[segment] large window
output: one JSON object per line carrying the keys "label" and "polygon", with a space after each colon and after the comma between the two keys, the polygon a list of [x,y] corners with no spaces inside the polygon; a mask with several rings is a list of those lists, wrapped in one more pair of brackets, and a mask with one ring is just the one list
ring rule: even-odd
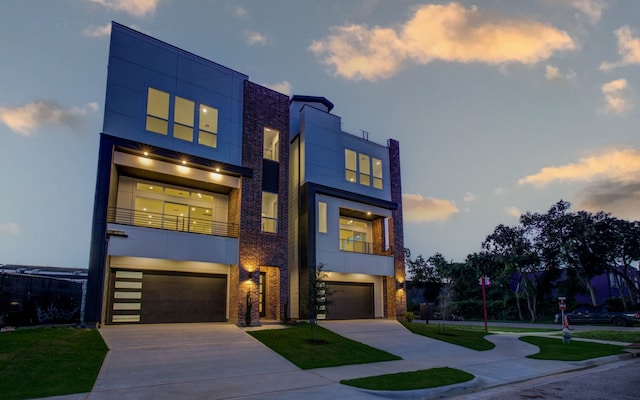
{"label": "large window", "polygon": [[149,87],[148,93],[147,106],[146,129],[149,131],[164,135],[168,135],[169,105],[169,94]]}
{"label": "large window", "polygon": [[138,181],[135,186],[133,220],[134,225],[172,230],[205,234],[214,234],[226,235],[227,223],[214,221],[214,195],[207,192]]}
{"label": "large window", "polygon": [[383,185],[382,162],[381,160],[376,158],[372,158],[373,172],[373,186],[378,189],[383,189]]}
{"label": "large window", "polygon": [[345,217],[340,217],[340,250],[344,251],[362,253],[372,253],[372,244],[366,241],[371,231],[371,227],[369,222]]}
{"label": "large window", "polygon": [[264,232],[277,233],[277,217],[278,195],[274,193],[266,192],[262,192],[262,199],[261,230]]}
{"label": "large window", "polygon": [[268,128],[264,128],[263,158],[268,159],[274,161],[279,161],[279,131]]}
{"label": "large window", "polygon": [[[192,100],[178,96],[172,96],[166,92],[153,88],[148,88],[146,127],[148,131],[164,135],[170,135],[175,138],[189,142],[196,142],[201,145],[213,148],[217,147],[218,119],[218,109],[205,104],[199,104]],[[171,115],[169,106],[171,97],[173,97],[173,115]],[[196,125],[198,128],[196,133]]]}
{"label": "large window", "polygon": [[194,113],[195,102],[176,96],[175,99],[174,119],[173,136],[179,139],[191,142],[193,141]]}
{"label": "large window", "polygon": [[218,109],[202,104],[200,106],[199,123],[198,143],[213,148],[217,147],[218,117]]}
{"label": "large window", "polygon": [[349,149],[345,149],[345,156],[346,180],[350,182],[356,182],[357,174],[357,153]]}
{"label": "large window", "polygon": [[345,177],[347,181],[355,183],[357,182],[365,186],[372,186],[372,175],[373,177],[373,187],[377,189],[383,189],[382,160],[375,158],[371,158],[369,155],[361,153],[357,153],[353,150],[345,149]]}

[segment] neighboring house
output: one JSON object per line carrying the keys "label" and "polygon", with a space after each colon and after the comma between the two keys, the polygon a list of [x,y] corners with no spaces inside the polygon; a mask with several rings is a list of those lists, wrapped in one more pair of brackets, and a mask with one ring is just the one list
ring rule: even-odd
{"label": "neighboring house", "polygon": [[[103,126],[100,140],[85,322],[94,323],[244,322],[249,301],[252,325],[268,319],[308,318],[308,273],[323,263],[336,299],[329,304],[327,318],[394,317],[401,315],[404,304],[399,154],[398,143],[390,140],[388,148],[339,131],[339,118],[329,114],[330,104],[325,98],[296,96],[292,98],[251,82],[247,76],[113,22]],[[352,294],[357,296],[363,307],[342,312]],[[339,227],[352,221],[358,228]]]}

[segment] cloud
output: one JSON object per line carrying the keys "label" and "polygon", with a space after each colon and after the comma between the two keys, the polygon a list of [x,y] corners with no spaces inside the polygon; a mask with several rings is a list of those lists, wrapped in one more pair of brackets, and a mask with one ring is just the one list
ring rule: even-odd
{"label": "cloud", "polygon": [[640,64],[640,38],[634,35],[634,33],[630,27],[626,25],[615,31],[618,44],[618,54],[620,55],[620,59],[616,62],[611,63],[607,62],[603,62],[600,66],[600,70],[609,71],[615,68],[625,66],[627,65]]}
{"label": "cloud", "polygon": [[561,73],[559,68],[551,65],[546,65],[545,70],[545,78],[549,81],[555,81],[562,80],[573,81],[576,77],[575,71],[570,71],[565,73]]}
{"label": "cloud", "polygon": [[513,206],[510,206],[504,209],[507,215],[517,218],[521,218],[520,217],[522,213],[517,207]]}
{"label": "cloud", "polygon": [[264,84],[262,85],[273,90],[284,94],[288,96],[291,96],[292,90],[292,85],[287,81],[284,81],[276,83]]}
{"label": "cloud", "polygon": [[604,180],[588,186],[581,191],[578,195],[578,200],[576,204],[579,208],[594,212],[604,211],[611,213],[617,217],[630,220],[640,220],[640,193],[640,176],[635,182],[623,182],[612,180]]}
{"label": "cloud", "polygon": [[507,194],[508,190],[507,188],[502,187],[498,187],[494,189],[493,192],[496,196],[502,196]]}
{"label": "cloud", "polygon": [[458,209],[452,201],[433,198],[425,198],[421,195],[417,194],[403,194],[403,208],[404,220],[408,222],[419,222],[442,221],[446,220],[460,211]]}
{"label": "cloud", "polygon": [[95,37],[93,38],[108,36],[110,35],[112,26],[111,23],[107,23],[106,25],[97,27],[91,26],[87,28],[83,31],[83,34],[88,37]]}
{"label": "cloud", "polygon": [[576,47],[572,39],[567,33],[552,26],[529,19],[512,19],[492,13],[481,12],[474,6],[467,8],[454,2],[444,5],[425,5],[418,7],[410,19],[397,29],[377,26],[370,28],[364,25],[332,26],[329,36],[321,40],[313,41],[309,48],[322,62],[335,68],[335,74],[347,79],[373,81],[393,76],[403,65],[409,63],[426,64],[435,60],[465,63],[477,62],[493,65],[502,65],[510,63],[532,64],[547,59],[556,52],[572,50]]}
{"label": "cloud", "polygon": [[99,106],[94,102],[88,104],[83,107],[76,107],[66,108],[54,101],[42,100],[38,100],[19,107],[0,107],[0,121],[6,125],[16,133],[26,136],[31,135],[38,126],[60,126],[73,127],[77,125],[88,112],[96,112]]}
{"label": "cloud", "polygon": [[627,95],[627,91],[628,85],[626,79],[619,79],[608,82],[602,85],[601,89],[604,97],[604,105],[602,109],[603,113],[609,113],[621,115],[632,108],[632,104]]}
{"label": "cloud", "polygon": [[149,14],[153,14],[161,0],[89,0],[89,1],[100,5],[112,10],[125,12],[137,17],[143,17]]}
{"label": "cloud", "polygon": [[466,192],[464,197],[463,200],[466,203],[470,203],[474,201],[475,200],[475,196],[473,193],[467,192]]}
{"label": "cloud", "polygon": [[606,7],[606,4],[601,0],[572,0],[570,5],[586,16],[592,24],[596,24],[600,19],[602,15],[603,11]]}
{"label": "cloud", "polygon": [[609,150],[594,156],[580,159],[577,163],[573,163],[557,167],[546,167],[540,170],[537,174],[526,176],[517,182],[522,185],[530,184],[536,187],[541,188],[553,182],[587,182],[602,179],[624,183],[627,182],[634,182],[639,179],[640,175],[640,152],[632,149],[624,150]]}
{"label": "cloud", "polygon": [[247,16],[247,10],[240,6],[236,6],[233,11],[234,15],[239,18],[243,18],[243,17]]}
{"label": "cloud", "polygon": [[6,222],[8,223],[0,223],[0,234],[6,234],[16,236],[20,233],[21,230],[19,225],[16,223],[10,222]]}
{"label": "cloud", "polygon": [[269,41],[268,37],[257,32],[247,31],[246,30],[243,34],[245,38],[246,43],[250,45],[254,45],[258,44],[262,45],[267,44],[268,40]]}

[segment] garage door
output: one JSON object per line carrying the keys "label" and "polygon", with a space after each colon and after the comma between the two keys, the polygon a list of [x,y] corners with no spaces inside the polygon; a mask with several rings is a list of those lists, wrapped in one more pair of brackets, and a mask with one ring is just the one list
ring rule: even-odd
{"label": "garage door", "polygon": [[328,293],[329,304],[327,306],[327,319],[351,319],[374,318],[374,288],[372,283],[325,282]]}
{"label": "garage door", "polygon": [[226,320],[226,290],[227,286],[226,275],[191,274],[171,272],[141,271],[114,271],[112,275],[112,291],[111,322],[170,323],[193,322],[222,322]]}

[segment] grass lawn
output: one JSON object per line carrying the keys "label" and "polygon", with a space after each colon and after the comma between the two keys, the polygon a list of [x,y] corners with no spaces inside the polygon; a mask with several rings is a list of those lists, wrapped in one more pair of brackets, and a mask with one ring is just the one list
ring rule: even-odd
{"label": "grass lawn", "polygon": [[107,348],[97,330],[66,328],[37,328],[35,329],[21,329],[11,332],[0,333],[0,397],[5,400],[35,398],[86,392],[91,391],[107,351]]}
{"label": "grass lawn", "polygon": [[438,340],[480,351],[489,350],[493,349],[495,345],[483,338],[486,335],[483,327],[481,331],[474,329],[466,329],[459,327],[454,327],[450,325],[429,324],[411,323],[403,322],[402,324],[413,333],[429,337]]}
{"label": "grass lawn", "polygon": [[[249,332],[248,333],[302,369],[308,369],[396,360],[402,359],[400,357],[343,337],[332,332],[320,326],[313,326],[309,324],[298,324],[285,329],[262,330]],[[317,330],[314,335],[313,329]]]}
{"label": "grass lawn", "polygon": [[578,341],[573,340],[566,344],[563,343],[561,339],[530,336],[524,336],[519,339],[539,347],[541,352],[526,357],[531,358],[545,360],[579,361],[606,356],[621,354],[623,353],[623,347],[621,346]]}
{"label": "grass lawn", "polygon": [[601,330],[597,330],[593,331],[578,332],[572,333],[573,337],[579,338],[592,339],[614,341],[633,343],[640,343],[640,332],[636,331],[619,331]]}
{"label": "grass lawn", "polygon": [[425,389],[444,386],[459,383],[466,382],[474,378],[474,376],[464,371],[451,368],[435,368],[433,369],[391,374],[340,381],[343,384],[360,388],[374,390],[385,390],[392,391]]}

